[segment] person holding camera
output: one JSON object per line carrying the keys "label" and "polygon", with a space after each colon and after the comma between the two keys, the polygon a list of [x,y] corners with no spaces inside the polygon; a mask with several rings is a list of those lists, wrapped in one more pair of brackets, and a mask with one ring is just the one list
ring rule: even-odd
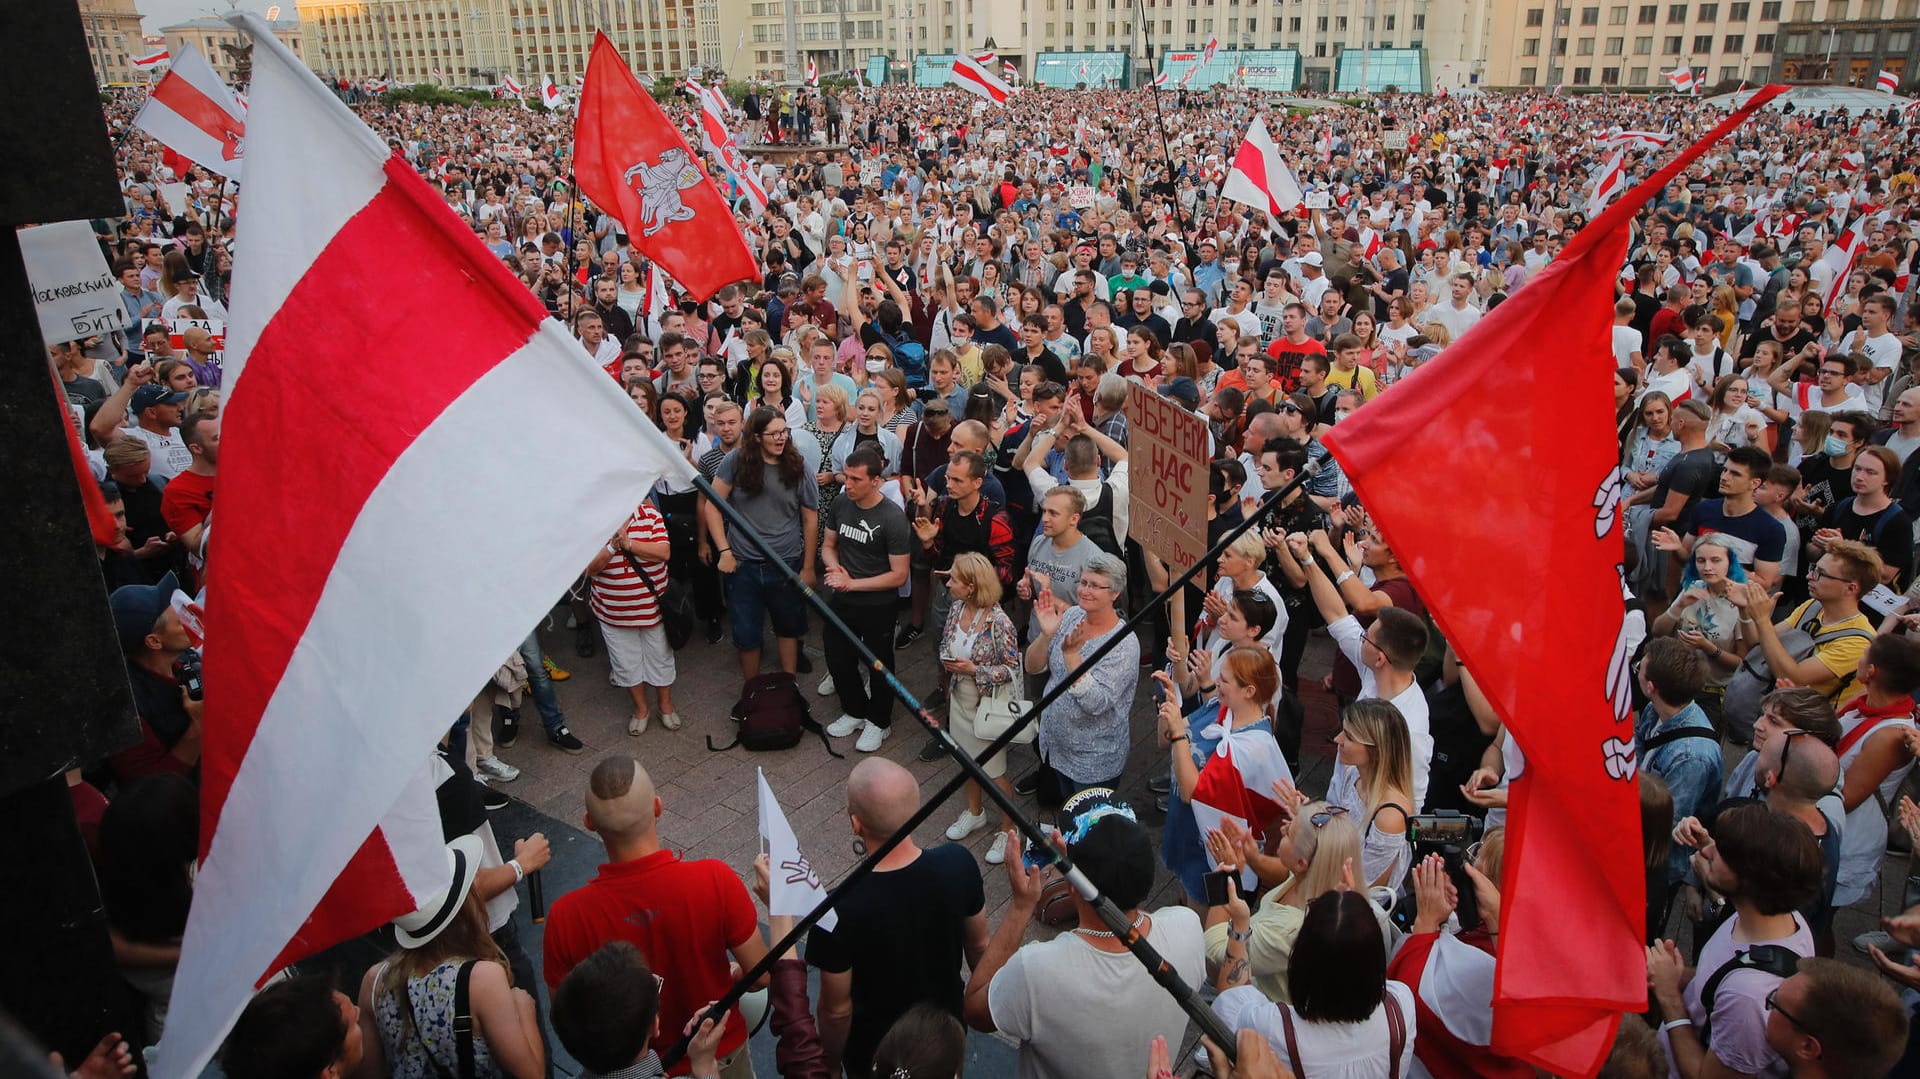
{"label": "person holding camera", "polygon": [[[1437,1076],[1473,1076],[1485,1079],[1531,1079],[1536,1074],[1532,1064],[1496,1053],[1482,1037],[1490,1038],[1496,948],[1500,924],[1501,898],[1498,888],[1504,853],[1504,829],[1493,829],[1468,850],[1457,870],[1450,870],[1444,855],[1430,854],[1412,872],[1416,913],[1410,933],[1388,963],[1387,977],[1406,985],[1425,1005],[1416,1012],[1414,1055],[1427,1074]],[[1462,924],[1451,926],[1460,898],[1458,879],[1471,886],[1474,915],[1462,915]],[[1421,987],[1433,978],[1433,992],[1423,995]]]}
{"label": "person holding camera", "polygon": [[115,629],[122,648],[141,731],[140,742],[111,756],[112,772],[121,783],[153,774],[190,774],[198,767],[201,751],[201,702],[199,688],[199,655],[171,598],[179,587],[175,575],[169,572],[153,585],[128,584],[114,590],[109,599]]}

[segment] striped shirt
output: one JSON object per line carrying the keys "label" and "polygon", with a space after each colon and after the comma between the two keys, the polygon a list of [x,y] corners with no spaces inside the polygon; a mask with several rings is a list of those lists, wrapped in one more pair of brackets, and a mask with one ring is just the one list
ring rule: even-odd
{"label": "striped shirt", "polygon": [[[654,594],[636,574],[625,554],[616,554],[590,580],[590,601],[593,612],[604,625],[625,628],[645,628],[660,625],[661,619]],[[626,525],[626,536],[631,543],[666,543],[669,538],[663,518],[651,503],[642,503]],[[656,589],[665,590],[668,582],[667,562],[635,557]]]}

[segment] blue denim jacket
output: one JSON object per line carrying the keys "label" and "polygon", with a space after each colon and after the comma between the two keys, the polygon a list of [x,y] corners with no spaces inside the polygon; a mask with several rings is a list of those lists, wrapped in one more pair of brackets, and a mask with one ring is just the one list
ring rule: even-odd
{"label": "blue denim jacket", "polygon": [[[1722,782],[1723,760],[1718,740],[1688,737],[1676,740],[1639,755],[1639,768],[1661,778],[1668,786],[1674,805],[1673,818],[1676,823],[1686,816],[1699,816],[1719,802]],[[1635,741],[1640,744],[1660,733],[1680,727],[1698,727],[1712,731],[1712,723],[1696,703],[1689,704],[1662,723],[1649,702],[1636,720]],[[1670,881],[1687,880],[1692,850],[1676,845],[1668,855],[1668,877]]]}

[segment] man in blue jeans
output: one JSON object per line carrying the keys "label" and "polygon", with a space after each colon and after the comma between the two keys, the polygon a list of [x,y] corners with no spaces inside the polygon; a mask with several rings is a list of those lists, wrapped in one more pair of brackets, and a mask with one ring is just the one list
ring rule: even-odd
{"label": "man in blue jeans", "polygon": [[[535,630],[529,633],[518,649],[527,671],[528,691],[540,713],[549,744],[568,753],[577,754],[583,752],[585,746],[569,729],[557,698]],[[510,748],[517,740],[520,716],[517,709],[503,708],[495,710],[493,721],[494,745],[499,748]]]}
{"label": "man in blue jeans", "polygon": [[[805,463],[792,442],[787,419],[780,413],[765,407],[755,409],[746,422],[739,447],[723,458],[713,477],[714,492],[729,503],[787,567],[796,570],[809,588],[815,586],[819,492],[815,477],[807,474]],[[732,635],[744,680],[760,674],[764,620],[772,619],[782,670],[796,674],[800,639],[807,627],[804,599],[781,566],[768,561],[755,539],[723,517],[717,505],[710,502],[703,507],[706,529],[718,555],[718,570],[726,576]]]}

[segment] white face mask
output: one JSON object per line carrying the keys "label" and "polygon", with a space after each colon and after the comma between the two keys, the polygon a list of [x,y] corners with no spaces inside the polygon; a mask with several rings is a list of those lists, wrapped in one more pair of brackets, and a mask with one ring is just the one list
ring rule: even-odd
{"label": "white face mask", "polygon": [[888,365],[887,361],[879,359],[867,359],[865,362],[865,368],[868,373],[879,373],[885,370]]}

